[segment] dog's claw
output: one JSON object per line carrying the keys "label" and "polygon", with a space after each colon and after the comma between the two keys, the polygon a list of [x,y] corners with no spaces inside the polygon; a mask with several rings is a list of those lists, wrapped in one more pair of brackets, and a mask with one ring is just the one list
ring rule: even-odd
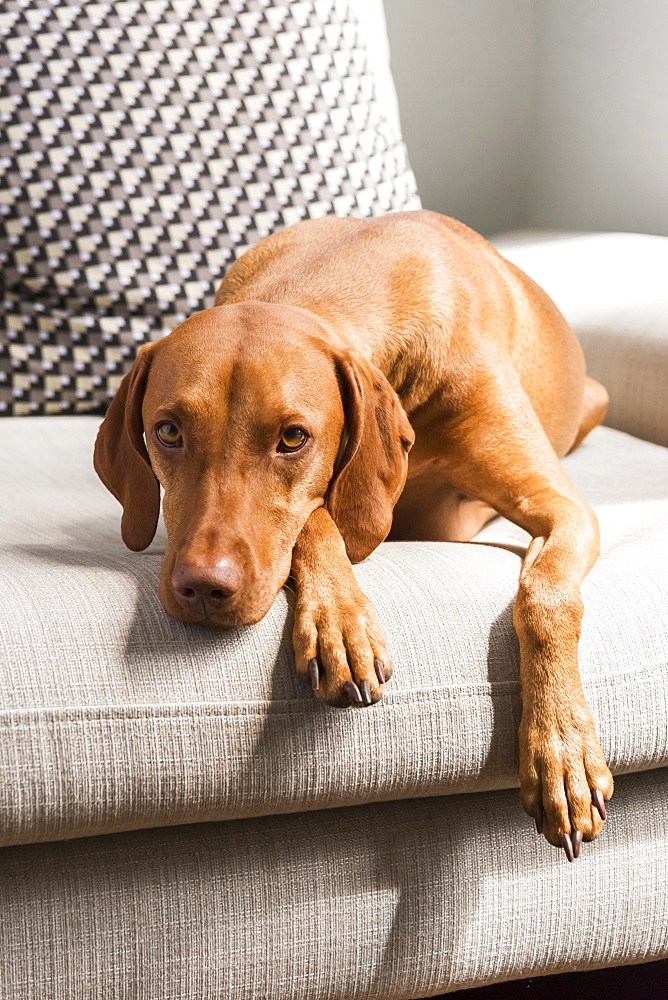
{"label": "dog's claw", "polygon": [[363,704],[362,696],[358,687],[353,681],[347,681],[343,686],[345,691],[347,692],[352,702],[356,704]]}
{"label": "dog's claw", "polygon": [[364,680],[360,682],[359,687],[361,694],[363,702],[366,706],[370,706],[372,703],[369,681]]}
{"label": "dog's claw", "polygon": [[592,792],[592,800],[594,805],[598,811],[602,820],[606,821],[606,808],[604,799],[600,789],[594,789]]}
{"label": "dog's claw", "polygon": [[573,862],[575,860],[575,856],[571,839],[569,834],[563,834],[561,837],[562,846],[569,862]]}
{"label": "dog's claw", "polygon": [[535,820],[536,830],[538,834],[541,834],[543,829],[544,815],[542,804],[538,803],[533,807],[532,814]]}
{"label": "dog's claw", "polygon": [[316,658],[312,658],[308,663],[308,667],[311,679],[311,683],[313,690],[318,690],[320,678],[319,666]]}
{"label": "dog's claw", "polygon": [[376,657],[374,660],[374,666],[375,670],[379,683],[384,684],[386,680],[382,661]]}
{"label": "dog's claw", "polygon": [[581,847],[583,839],[583,833],[579,830],[574,830],[571,837],[574,858],[579,858],[580,854]]}

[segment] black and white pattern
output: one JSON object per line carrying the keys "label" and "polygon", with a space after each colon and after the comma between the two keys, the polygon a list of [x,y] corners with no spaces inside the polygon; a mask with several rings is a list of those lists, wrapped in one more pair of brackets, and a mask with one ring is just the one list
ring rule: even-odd
{"label": "black and white pattern", "polygon": [[373,77],[349,0],[301,0],[281,4],[263,0],[229,3],[207,0],[154,0],[80,4],[40,0],[0,1],[1,78],[0,83],[0,265],[2,272],[0,347],[0,414],[103,411],[143,342],[160,338],[190,314],[209,305],[227,265],[266,234],[301,220],[329,214],[367,216],[420,206],[404,145],[376,102]]}

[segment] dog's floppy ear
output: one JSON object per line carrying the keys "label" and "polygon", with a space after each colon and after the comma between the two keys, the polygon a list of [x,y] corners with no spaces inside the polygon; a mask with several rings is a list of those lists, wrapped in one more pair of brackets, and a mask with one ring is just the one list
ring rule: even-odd
{"label": "dog's floppy ear", "polygon": [[151,359],[150,345],[146,345],[141,350],[131,370],[125,375],[99,429],[94,450],[94,468],[101,480],[123,507],[121,534],[124,542],[131,550],[138,551],[145,549],[153,539],[157,527],[160,505],[160,490],[158,481],[152,469],[143,436],[142,406]]}
{"label": "dog's floppy ear", "polygon": [[407,455],[414,441],[414,432],[396,393],[380,370],[360,356],[348,353],[336,359],[344,406],[346,443],[335,467],[327,498],[327,507],[343,538],[348,556],[353,563],[363,560],[385,539],[391,527],[394,506],[404,486],[407,470]]}

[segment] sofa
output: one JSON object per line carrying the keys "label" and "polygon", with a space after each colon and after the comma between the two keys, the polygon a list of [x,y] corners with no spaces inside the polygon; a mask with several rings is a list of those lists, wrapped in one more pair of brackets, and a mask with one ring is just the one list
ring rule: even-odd
{"label": "sofa", "polygon": [[[381,703],[368,710],[337,710],[317,702],[295,674],[291,648],[292,594],[282,590],[265,619],[251,628],[210,632],[167,617],[156,596],[165,529],[143,554],[127,552],[119,538],[120,509],[92,471],[92,450],[104,398],[132,356],[132,336],[109,358],[110,386],[91,382],[50,398],[48,382],[32,381],[31,354],[10,337],[18,415],[0,421],[0,1000],[409,1000],[529,976],[668,958],[668,489],[668,239],[630,234],[515,232],[496,240],[498,248],[549,291],[579,334],[591,375],[606,383],[612,399],[608,417],[563,464],[601,521],[602,555],[582,587],[586,607],[579,655],[584,687],[616,785],[604,830],[573,865],[539,836],[518,803],[517,734],[521,707],[512,607],[527,534],[498,517],[470,543],[385,543],[355,570],[386,631],[396,669]],[[140,322],[130,309],[127,322],[142,341],[158,311],[148,309]],[[99,343],[118,347],[102,323]],[[69,323],[66,300],[57,322]]]}
{"label": "sofa", "polygon": [[[385,543],[355,570],[386,630],[397,669],[380,704],[367,711],[337,710],[318,703],[295,676],[290,646],[291,593],[283,591],[261,624],[234,632],[206,631],[168,619],[157,601],[163,533],[144,554],[129,553],[119,540],[119,508],[91,471],[98,416],[28,416],[3,422],[0,521],[2,535],[0,808],[1,996],[5,998],[370,998],[416,998],[510,978],[658,959],[668,955],[668,469],[666,293],[662,278],[668,259],[668,240],[655,237],[524,233],[498,244],[555,295],[580,334],[592,373],[607,380],[613,399],[609,426],[597,428],[564,464],[602,523],[602,556],[585,581],[581,667],[586,693],[617,785],[604,831],[573,865],[537,835],[518,804],[516,735],[521,706],[511,609],[526,535],[499,517],[471,543]],[[648,264],[635,291],[631,283],[641,257]]]}

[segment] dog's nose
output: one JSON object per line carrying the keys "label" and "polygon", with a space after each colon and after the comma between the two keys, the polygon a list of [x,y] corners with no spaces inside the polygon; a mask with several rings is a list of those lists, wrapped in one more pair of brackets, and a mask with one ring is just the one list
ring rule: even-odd
{"label": "dog's nose", "polygon": [[212,616],[224,606],[226,602],[240,590],[243,580],[242,570],[235,561],[226,558],[211,566],[182,562],[175,567],[171,579],[173,589],[180,603],[188,609],[199,610],[204,616]]}

